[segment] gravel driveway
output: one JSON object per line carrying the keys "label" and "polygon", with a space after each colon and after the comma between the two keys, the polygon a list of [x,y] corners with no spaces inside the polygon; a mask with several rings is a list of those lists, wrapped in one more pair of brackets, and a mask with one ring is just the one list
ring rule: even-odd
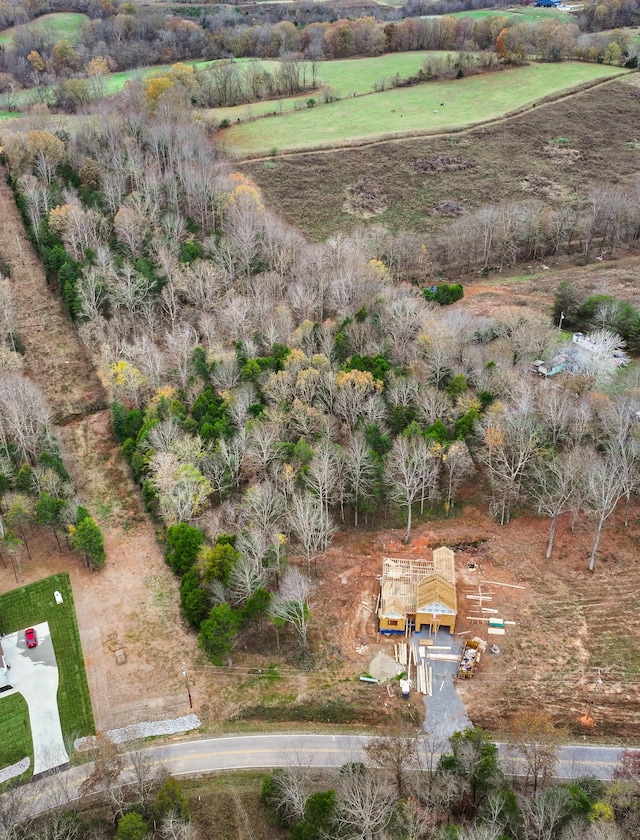
{"label": "gravel driveway", "polygon": [[[424,727],[435,741],[445,743],[454,732],[463,730],[471,726],[471,722],[467,714],[463,703],[455,688],[454,680],[457,672],[458,660],[462,652],[462,645],[458,637],[452,636],[445,630],[440,630],[436,637],[430,637],[426,630],[414,634],[411,641],[417,646],[420,638],[432,638],[434,647],[451,647],[451,650],[434,650],[433,653],[456,655],[456,661],[430,660],[433,671],[432,697],[424,697],[426,714]],[[421,652],[426,651],[423,646]]]}

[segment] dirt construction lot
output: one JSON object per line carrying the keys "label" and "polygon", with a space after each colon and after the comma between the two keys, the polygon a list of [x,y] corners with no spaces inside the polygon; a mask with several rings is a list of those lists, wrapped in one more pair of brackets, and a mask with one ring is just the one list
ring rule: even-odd
{"label": "dirt construction lot", "polygon": [[[545,709],[571,733],[637,739],[637,710],[640,699],[640,618],[637,607],[640,573],[635,558],[638,529],[637,510],[627,530],[616,516],[606,526],[600,557],[593,574],[586,570],[593,532],[589,523],[581,522],[572,533],[569,520],[559,522],[553,559],[545,560],[548,521],[523,514],[501,529],[487,515],[483,500],[470,499],[455,519],[429,523],[416,529],[410,546],[401,544],[401,531],[338,535],[330,552],[318,601],[327,604],[322,617],[342,630],[334,642],[352,665],[364,669],[374,651],[384,648],[393,650],[393,640],[385,641],[376,635],[372,610],[377,598],[381,556],[419,557],[441,544],[456,547],[459,613],[457,632],[468,630],[502,647],[499,657],[485,656],[474,678],[458,687],[473,722],[498,733],[509,715],[522,708]],[[525,588],[484,583],[481,590],[493,599],[486,604],[509,622],[503,637],[487,636],[486,627],[466,620],[470,603],[464,595],[477,593],[480,581],[497,581]],[[586,712],[600,669],[603,681],[596,693],[593,712],[595,727],[586,731],[577,720]],[[467,568],[468,561],[477,565],[474,572]]]}

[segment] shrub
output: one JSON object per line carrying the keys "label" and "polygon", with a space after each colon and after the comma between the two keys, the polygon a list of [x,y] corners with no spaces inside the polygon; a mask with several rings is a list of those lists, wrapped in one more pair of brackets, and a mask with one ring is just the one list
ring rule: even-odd
{"label": "shrub", "polygon": [[189,819],[190,813],[188,802],[180,784],[175,778],[169,777],[157,793],[153,806],[153,810],[155,818],[159,822],[172,812],[183,819]]}
{"label": "shrub", "polygon": [[223,603],[212,608],[209,617],[202,623],[198,639],[198,644],[205,652],[212,663],[219,666],[223,665],[231,652],[234,640],[239,629],[240,615],[232,610],[228,603]]}
{"label": "shrub", "polygon": [[441,305],[449,305],[463,298],[464,293],[462,284],[442,284],[440,285],[423,288],[423,294],[426,299],[437,303]]}
{"label": "shrub", "polygon": [[146,823],[140,814],[136,813],[130,813],[123,816],[119,821],[116,836],[117,840],[142,840],[148,836],[148,828]]}
{"label": "shrub", "polygon": [[208,593],[200,587],[200,579],[196,569],[192,569],[182,576],[180,587],[180,602],[183,613],[188,622],[193,629],[199,630],[203,622],[207,617],[211,608],[210,599]]}
{"label": "shrub", "polygon": [[182,576],[192,568],[196,561],[199,550],[205,540],[204,534],[198,528],[183,522],[171,526],[167,529],[166,558],[167,562],[175,574]]}

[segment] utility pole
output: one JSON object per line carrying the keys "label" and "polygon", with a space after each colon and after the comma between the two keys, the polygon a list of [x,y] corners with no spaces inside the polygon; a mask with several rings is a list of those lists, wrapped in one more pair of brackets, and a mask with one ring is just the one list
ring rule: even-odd
{"label": "utility pole", "polygon": [[587,721],[592,721],[591,714],[592,709],[595,701],[596,694],[599,688],[603,683],[601,676],[601,669],[598,669],[598,675],[588,704],[586,713],[585,717]]}
{"label": "utility pole", "polygon": [[187,668],[186,663],[182,662],[182,674],[185,679],[185,681],[188,697],[190,709],[193,709],[193,705],[192,698],[190,690],[190,685],[189,676]]}

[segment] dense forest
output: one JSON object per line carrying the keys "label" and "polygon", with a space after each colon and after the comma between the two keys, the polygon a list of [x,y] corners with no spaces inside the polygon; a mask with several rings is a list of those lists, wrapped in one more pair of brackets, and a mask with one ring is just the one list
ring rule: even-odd
{"label": "dense forest", "polygon": [[[640,318],[634,307],[606,296],[583,300],[565,285],[557,290],[556,305],[574,325],[592,329],[593,350],[574,361],[574,374],[559,388],[531,376],[530,362],[561,350],[551,316],[516,308],[500,316],[479,318],[454,303],[464,290],[437,279],[443,265],[461,271],[516,262],[525,255],[564,251],[577,236],[586,255],[595,244],[633,245],[639,228],[632,192],[615,217],[605,211],[607,191],[600,191],[583,215],[544,208],[555,239],[533,222],[540,210],[525,204],[491,207],[451,224],[431,246],[410,235],[392,235],[378,229],[313,245],[267,210],[255,185],[215,152],[201,123],[191,119],[187,97],[175,86],[151,91],[140,85],[128,88],[120,102],[102,106],[99,120],[81,123],[72,133],[40,131],[6,133],[5,149],[16,197],[47,268],[112,394],[114,428],[149,511],[166,525],[167,562],[180,578],[183,610],[213,662],[224,663],[239,629],[264,615],[292,626],[304,656],[308,650],[309,592],[333,533],[343,523],[364,524],[373,516],[401,516],[409,540],[414,515],[454,510],[461,485],[473,475],[485,479],[491,513],[504,524],[519,505],[528,504],[550,519],[549,557],[557,518],[567,510],[592,519],[594,538],[589,568],[594,568],[602,529],[620,499],[628,504],[638,485],[637,392],[614,389],[625,337],[635,347]],[[21,458],[14,456],[4,478],[6,489],[16,490]],[[32,453],[13,436],[11,443],[28,464]],[[303,556],[302,568],[286,564],[291,552]],[[5,351],[8,367],[17,353]]]}

